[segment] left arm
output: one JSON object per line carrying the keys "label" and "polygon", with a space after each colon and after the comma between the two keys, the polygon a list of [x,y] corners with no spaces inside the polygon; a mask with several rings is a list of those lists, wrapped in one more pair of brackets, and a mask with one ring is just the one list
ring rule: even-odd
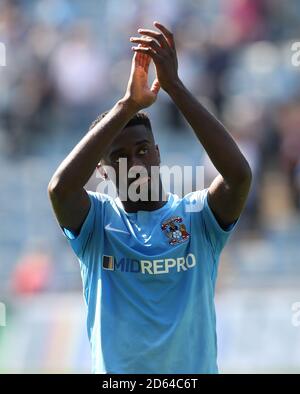
{"label": "left arm", "polygon": [[208,202],[218,221],[222,227],[226,227],[238,219],[244,207],[250,187],[252,175],[250,167],[247,161],[230,135],[221,122],[216,119],[209,111],[204,108],[188,90],[179,79],[177,71],[178,67],[177,57],[173,35],[162,25],[156,22],[154,26],[158,27],[161,33],[150,30],[138,30],[144,37],[131,39],[132,42],[141,43],[145,47],[133,47],[134,50],[149,54],[153,59],[156,68],[157,76],[161,86],[170,96],[192,128],[219,173],[210,186],[208,193]]}
{"label": "left arm", "polygon": [[208,193],[208,202],[218,221],[222,227],[226,227],[238,219],[245,204],[251,182],[251,171],[250,166],[233,139],[223,125],[208,111],[203,107],[183,85],[179,82],[168,92],[173,100],[193,129],[197,137],[207,153],[219,173],[210,185]]}

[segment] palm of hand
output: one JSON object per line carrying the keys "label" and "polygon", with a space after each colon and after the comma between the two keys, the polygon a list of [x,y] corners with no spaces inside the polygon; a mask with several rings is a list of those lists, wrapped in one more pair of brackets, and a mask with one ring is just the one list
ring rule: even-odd
{"label": "palm of hand", "polygon": [[148,82],[148,75],[149,67],[151,59],[149,55],[139,53],[135,53],[133,57],[132,64],[131,73],[127,89],[130,96],[141,108],[146,108],[153,104],[156,100],[157,96],[160,86],[157,78],[153,81],[151,88],[149,87]]}

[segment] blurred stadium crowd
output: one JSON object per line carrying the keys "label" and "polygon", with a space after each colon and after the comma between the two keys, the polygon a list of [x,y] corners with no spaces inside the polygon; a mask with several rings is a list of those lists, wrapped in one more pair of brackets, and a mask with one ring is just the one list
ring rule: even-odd
{"label": "blurred stadium crowd", "polygon": [[[7,66],[0,69],[0,122],[2,197],[1,207],[3,215],[1,244],[2,256],[0,270],[5,266],[10,273],[14,263],[9,256],[22,257],[22,250],[41,231],[40,212],[34,207],[47,205],[47,197],[43,189],[38,205],[33,204],[24,211],[17,208],[23,205],[19,197],[29,198],[45,185],[53,169],[85,132],[97,114],[109,108],[124,92],[130,68],[130,45],[128,40],[141,25],[150,27],[153,19],[161,20],[173,30],[176,39],[180,75],[185,84],[215,113],[223,120],[242,148],[251,164],[254,175],[253,189],[243,220],[245,230],[259,230],[267,224],[268,214],[277,222],[285,213],[293,218],[300,213],[300,90],[299,69],[291,64],[291,42],[296,39],[299,27],[300,7],[296,0],[287,3],[277,0],[263,0],[203,1],[200,6],[196,1],[131,2],[123,0],[121,8],[118,1],[76,1],[60,0],[22,1],[2,0],[0,4],[0,36],[7,49]],[[150,109],[157,138],[166,148],[163,157],[172,164],[186,164],[184,158],[194,156],[193,164],[204,164],[208,181],[215,173],[199,146],[193,147],[191,133],[169,98],[162,93],[159,104]],[[182,150],[180,142],[188,137],[190,142]],[[51,231],[48,227],[43,242],[47,244]],[[15,243],[10,238],[6,224],[11,228]],[[33,233],[27,227],[33,227],[32,221],[35,226]],[[23,185],[24,193],[18,194]]]}
{"label": "blurred stadium crowd", "polygon": [[[271,214],[276,222],[286,213],[293,217],[300,212],[300,88],[299,69],[291,64],[291,43],[296,39],[299,28],[300,6],[296,0],[287,3],[277,0],[219,0],[198,2],[177,0],[158,2],[124,0],[121,7],[118,1],[76,1],[60,0],[22,1],[2,0],[0,4],[0,36],[7,49],[7,66],[0,69],[0,109],[1,173],[3,194],[1,207],[15,237],[23,214],[15,207],[21,203],[18,191],[25,176],[33,193],[45,183],[47,178],[39,185],[37,172],[44,170],[50,176],[52,170],[85,132],[97,114],[109,108],[124,92],[129,74],[131,54],[129,39],[141,25],[151,27],[153,19],[161,20],[174,31],[177,47],[180,77],[196,96],[223,120],[247,156],[254,174],[254,183],[251,196],[243,220],[245,230],[262,228]],[[161,92],[159,105],[154,105],[150,111],[158,141],[167,147],[163,152],[163,158],[173,164],[186,164],[185,157],[194,157],[193,164],[204,164],[208,181],[215,173],[200,147],[188,142],[182,152],[180,141],[192,136],[189,129],[168,96]],[[28,208],[28,220],[34,221],[39,234],[41,212]],[[29,238],[22,232],[23,245],[13,245],[13,252],[20,251]],[[7,231],[2,225],[1,250],[11,248],[4,244]],[[42,192],[40,205],[47,204],[47,196]],[[10,186],[12,190],[12,200],[6,191]],[[30,190],[20,195],[29,198]]]}
{"label": "blurred stadium crowd", "polygon": [[[129,75],[131,56],[129,37],[136,34],[139,27],[152,27],[152,20],[161,21],[174,32],[179,62],[179,75],[188,88],[225,123],[250,162],[255,177],[250,198],[238,229],[224,253],[219,286],[234,285],[247,286],[272,286],[276,283],[294,284],[299,273],[300,187],[300,68],[292,65],[291,43],[300,40],[300,4],[298,0],[164,0],[160,1],[140,0],[73,0],[0,0],[0,41],[6,45],[7,66],[0,68],[0,174],[1,186],[0,201],[1,223],[0,252],[0,297],[9,303],[8,294],[13,295],[50,291],[81,290],[81,285],[78,267],[52,215],[47,196],[47,183],[58,164],[84,134],[95,117],[112,106],[124,93]],[[157,103],[147,111],[150,115],[164,164],[205,164],[206,185],[216,173],[187,125],[167,95],[161,92]],[[94,188],[98,180],[94,176],[89,187]]]}

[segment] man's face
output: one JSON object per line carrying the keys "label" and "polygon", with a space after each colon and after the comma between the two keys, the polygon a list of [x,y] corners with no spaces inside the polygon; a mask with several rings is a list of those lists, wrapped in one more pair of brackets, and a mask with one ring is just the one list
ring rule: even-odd
{"label": "man's face", "polygon": [[[127,188],[140,176],[138,175],[132,178],[128,178],[128,173],[131,168],[137,166],[145,167],[149,177],[148,186],[149,194],[151,191],[151,185],[150,181],[151,173],[151,167],[154,166],[159,167],[160,163],[160,156],[158,147],[154,141],[153,135],[144,125],[136,125],[125,128],[121,132],[116,138],[103,159],[102,163],[107,166],[111,166],[114,170],[116,175],[116,187],[119,193],[120,181],[120,159],[127,159]],[[121,182],[125,180],[121,178]]]}

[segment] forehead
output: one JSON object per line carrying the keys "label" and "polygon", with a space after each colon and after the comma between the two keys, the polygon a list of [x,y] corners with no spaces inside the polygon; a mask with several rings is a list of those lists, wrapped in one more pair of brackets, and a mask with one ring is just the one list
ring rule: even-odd
{"label": "forehead", "polygon": [[143,125],[136,125],[127,127],[120,132],[120,134],[116,137],[107,153],[109,155],[115,151],[128,149],[129,147],[134,146],[141,142],[149,142],[150,144],[154,144],[154,140],[152,132]]}

